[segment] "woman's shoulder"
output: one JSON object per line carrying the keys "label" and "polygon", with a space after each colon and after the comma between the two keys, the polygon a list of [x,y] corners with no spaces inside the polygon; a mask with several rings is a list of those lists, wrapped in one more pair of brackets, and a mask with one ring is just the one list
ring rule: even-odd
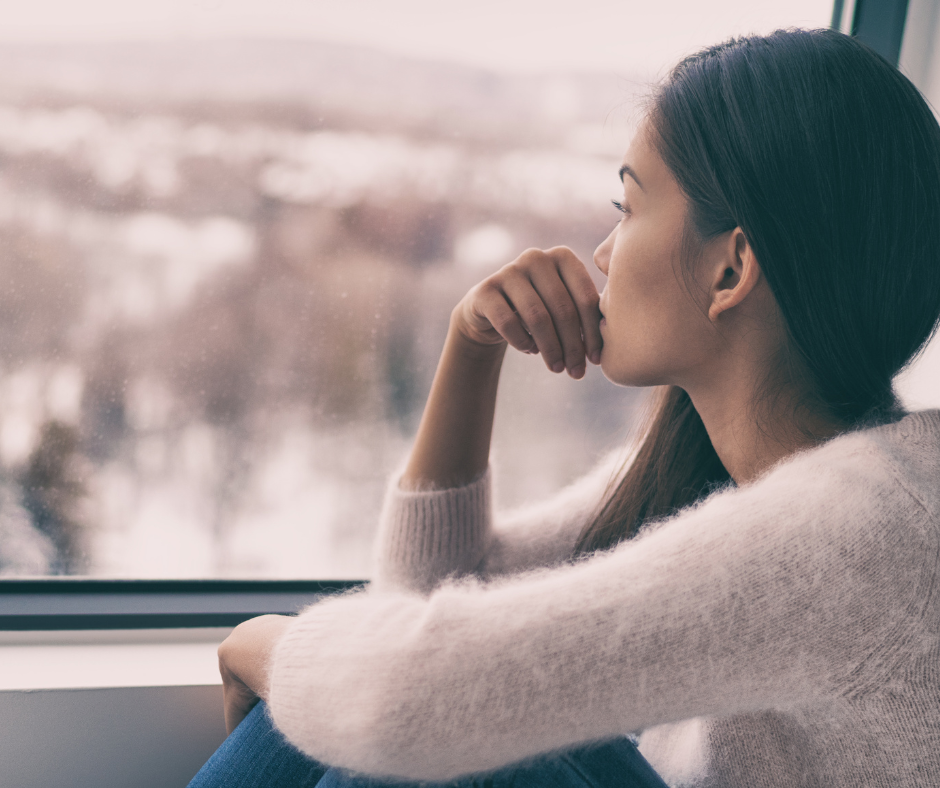
{"label": "woman's shoulder", "polygon": [[[786,561],[795,560],[794,546],[801,545],[802,555],[839,565],[845,551],[864,563],[877,553],[877,563],[908,572],[940,552],[940,410],[903,415],[894,421],[847,432],[819,446],[789,456],[755,480],[738,487],[729,484],[668,519],[644,526],[635,542],[658,538],[647,550],[680,549],[694,553],[714,551],[714,540],[732,542],[739,559],[750,565],[769,557],[784,556]],[[927,573],[934,573],[940,568],[932,563]]]}
{"label": "woman's shoulder", "polygon": [[832,502],[836,504],[841,496],[852,496],[858,499],[877,498],[884,504],[887,497],[896,496],[896,506],[915,502],[935,517],[940,516],[940,410],[922,410],[911,412],[899,412],[889,419],[863,426],[834,438],[819,447],[796,454],[768,471],[756,484],[768,487],[797,480],[801,484],[828,491]]}
{"label": "woman's shoulder", "polygon": [[940,515],[940,409],[930,409],[904,413],[890,422],[864,429],[846,437],[855,439],[846,441],[847,446],[855,446],[881,460],[886,471],[932,515]]}

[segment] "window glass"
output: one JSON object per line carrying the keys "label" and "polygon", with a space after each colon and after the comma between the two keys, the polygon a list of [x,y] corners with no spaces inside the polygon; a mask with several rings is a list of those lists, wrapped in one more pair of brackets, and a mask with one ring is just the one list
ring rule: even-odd
{"label": "window glass", "polygon": [[[469,287],[528,247],[570,246],[587,264],[616,219],[617,172],[645,87],[684,54],[734,33],[829,24],[832,4],[818,0],[636,3],[487,0],[461,5],[430,0],[311,2],[304,0],[161,0],[36,0],[4,11],[0,50],[0,571],[5,575],[77,574],[148,577],[368,577],[370,547],[387,478],[403,461],[418,422],[453,306]],[[609,385],[594,367],[580,383],[545,372],[541,359],[509,353],[501,384],[494,447],[500,502],[507,506],[552,494],[626,436],[642,393]]]}

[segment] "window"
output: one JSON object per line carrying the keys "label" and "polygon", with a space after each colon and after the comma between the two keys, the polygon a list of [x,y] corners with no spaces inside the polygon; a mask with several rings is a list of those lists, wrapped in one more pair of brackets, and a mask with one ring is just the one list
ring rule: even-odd
{"label": "window", "polygon": [[[37,0],[4,20],[0,58],[0,572],[8,576],[67,574],[121,577],[364,578],[387,475],[403,460],[421,413],[452,307],[472,284],[529,246],[569,245],[587,262],[617,217],[604,199],[616,195],[617,171],[643,87],[687,52],[733,33],[830,24],[829,0],[663,4],[488,2],[459,6],[423,0],[313,4],[290,0],[124,2]],[[602,451],[623,441],[641,394],[609,385],[594,367],[580,383],[548,374],[539,359],[510,354],[504,367],[494,444],[504,505],[547,494],[581,474]]]}

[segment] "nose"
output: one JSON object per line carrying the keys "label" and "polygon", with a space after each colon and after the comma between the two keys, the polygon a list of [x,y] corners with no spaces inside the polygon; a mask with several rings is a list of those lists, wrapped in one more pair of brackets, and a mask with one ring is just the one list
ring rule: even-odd
{"label": "nose", "polygon": [[616,227],[615,227],[604,241],[596,248],[593,256],[593,260],[598,269],[606,276],[608,275],[609,265],[610,259]]}

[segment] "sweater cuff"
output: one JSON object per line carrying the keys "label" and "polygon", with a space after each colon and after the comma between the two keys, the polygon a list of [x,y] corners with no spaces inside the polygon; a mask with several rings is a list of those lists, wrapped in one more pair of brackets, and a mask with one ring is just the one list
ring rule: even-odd
{"label": "sweater cuff", "polygon": [[402,587],[423,592],[429,591],[448,576],[468,574],[483,560],[491,519],[491,472],[488,467],[486,472],[476,480],[462,487],[430,491],[408,491],[400,489],[398,479],[394,479],[385,499],[374,555],[373,587]]}

